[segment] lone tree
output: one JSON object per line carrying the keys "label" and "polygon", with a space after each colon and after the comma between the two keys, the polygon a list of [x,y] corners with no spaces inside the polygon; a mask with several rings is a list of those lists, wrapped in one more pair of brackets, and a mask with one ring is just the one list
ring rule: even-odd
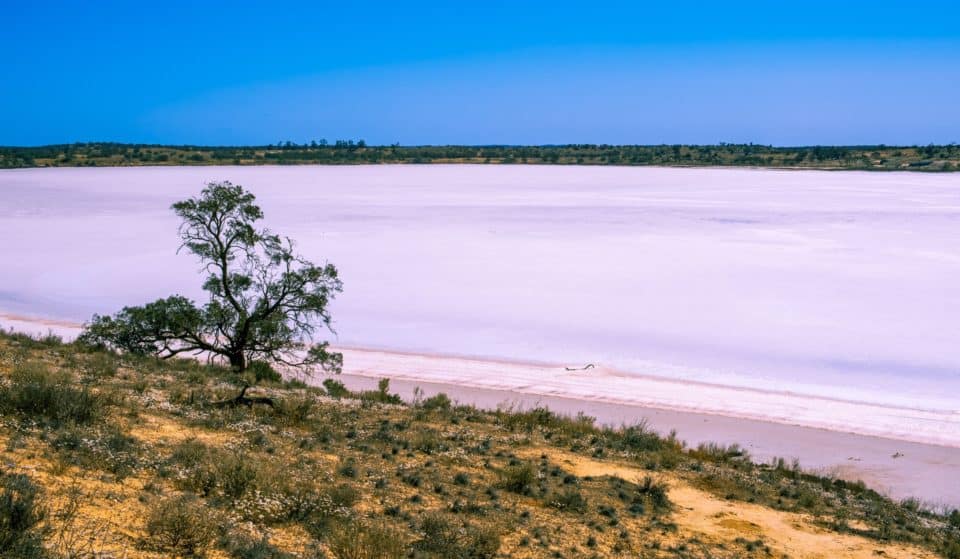
{"label": "lone tree", "polygon": [[140,306],[126,307],[111,317],[94,315],[81,334],[80,342],[138,354],[152,354],[164,359],[186,353],[203,354],[226,361],[236,373],[243,372],[254,359],[310,370],[319,367],[328,372],[340,372],[342,355],[329,351],[328,342],[311,345],[312,334],[321,329],[332,331],[328,303],[343,288],[334,265],[317,266],[295,254],[292,240],[255,227],[264,214],[255,203],[254,195],[229,182],[212,182],[196,197],[173,204],[172,209],[182,220],[179,230],[182,248],[198,256],[207,275],[202,288],[209,294],[209,301],[201,308],[184,296],[175,295]]}

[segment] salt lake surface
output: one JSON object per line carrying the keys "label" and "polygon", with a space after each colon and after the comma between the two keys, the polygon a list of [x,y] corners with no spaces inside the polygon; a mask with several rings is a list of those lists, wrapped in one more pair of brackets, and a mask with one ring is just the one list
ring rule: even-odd
{"label": "salt lake surface", "polygon": [[266,214],[266,225],[297,240],[304,255],[317,261],[330,260],[340,268],[346,289],[333,306],[340,345],[578,365],[597,362],[627,374],[640,374],[960,415],[960,174],[945,174],[542,166],[432,166],[103,168],[0,170],[0,312],[78,321],[177,292],[200,299],[199,268],[192,256],[177,253],[177,220],[169,210],[170,203],[198,193],[207,180],[230,180],[254,191]]}

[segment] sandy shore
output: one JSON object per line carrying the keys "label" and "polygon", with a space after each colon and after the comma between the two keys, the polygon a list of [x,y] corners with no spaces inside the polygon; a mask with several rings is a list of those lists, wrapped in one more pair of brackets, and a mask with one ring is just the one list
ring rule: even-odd
{"label": "sandy shore", "polygon": [[[915,497],[934,505],[960,506],[960,487],[952,481],[960,478],[960,413],[877,405],[853,401],[623,373],[601,365],[584,370],[569,370],[557,364],[483,359],[342,347],[344,355],[343,382],[354,388],[373,387],[380,378],[390,378],[392,389],[409,399],[417,386],[429,394],[444,392],[457,401],[485,408],[544,406],[563,414],[585,413],[608,425],[629,424],[644,420],[661,433],[676,430],[680,438],[691,445],[711,441],[745,446],[756,460],[765,461],[774,457],[797,458],[805,469],[861,480],[896,498]],[[69,339],[78,332],[78,324],[0,313],[0,328],[39,333],[53,332]]]}

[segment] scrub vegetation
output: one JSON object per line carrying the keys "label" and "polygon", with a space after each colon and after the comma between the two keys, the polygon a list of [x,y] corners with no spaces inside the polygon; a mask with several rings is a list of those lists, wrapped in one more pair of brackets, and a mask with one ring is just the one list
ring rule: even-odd
{"label": "scrub vegetation", "polygon": [[263,146],[178,146],[108,143],[83,143],[28,147],[0,147],[0,168],[64,166],[221,165],[439,163],[539,164],[772,167],[778,168],[943,171],[960,171],[960,145],[896,146],[818,146],[778,147],[750,144],[687,145],[611,145],[581,144],[538,146],[369,146],[364,141],[340,140],[332,143],[323,140],[302,144],[286,142]]}
{"label": "scrub vegetation", "polygon": [[[436,394],[403,404],[384,379],[376,390],[356,392],[330,376],[322,388],[279,376],[263,364],[259,381],[223,366],[62,343],[57,337],[2,333],[0,345],[0,557],[53,558],[124,557],[305,558],[686,557],[960,557],[960,512],[931,511],[913,501],[893,502],[860,483],[812,475],[785,461],[756,465],[742,448],[711,445],[689,448],[674,436],[655,433],[642,423],[615,429],[597,426],[589,416],[563,417],[544,409],[483,411]],[[273,405],[216,406],[244,385]]]}

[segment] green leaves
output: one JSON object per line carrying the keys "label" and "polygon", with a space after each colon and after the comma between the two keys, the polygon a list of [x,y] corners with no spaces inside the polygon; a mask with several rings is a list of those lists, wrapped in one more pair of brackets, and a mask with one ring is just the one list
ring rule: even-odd
{"label": "green leaves", "polygon": [[157,354],[170,347],[172,341],[190,342],[198,349],[202,349],[199,334],[202,330],[204,319],[203,313],[194,306],[193,302],[179,295],[167,297],[142,306],[126,307],[112,317],[95,315],[82,333],[78,341],[87,345],[105,347],[137,354]]}
{"label": "green leaves", "polygon": [[186,352],[203,352],[225,358],[237,371],[242,371],[251,359],[260,359],[289,366],[340,371],[342,356],[329,350],[326,342],[310,347],[313,336],[319,328],[331,329],[331,317],[326,306],[343,287],[332,264],[318,266],[294,254],[292,240],[255,227],[263,215],[252,194],[227,181],[209,183],[199,196],[173,204],[172,209],[182,220],[179,230],[183,248],[197,256],[207,274],[203,284],[210,300],[201,308],[182,296],[173,296],[142,306],[126,307],[114,316],[94,316],[81,336],[80,342],[140,354],[153,354],[165,358]]}

